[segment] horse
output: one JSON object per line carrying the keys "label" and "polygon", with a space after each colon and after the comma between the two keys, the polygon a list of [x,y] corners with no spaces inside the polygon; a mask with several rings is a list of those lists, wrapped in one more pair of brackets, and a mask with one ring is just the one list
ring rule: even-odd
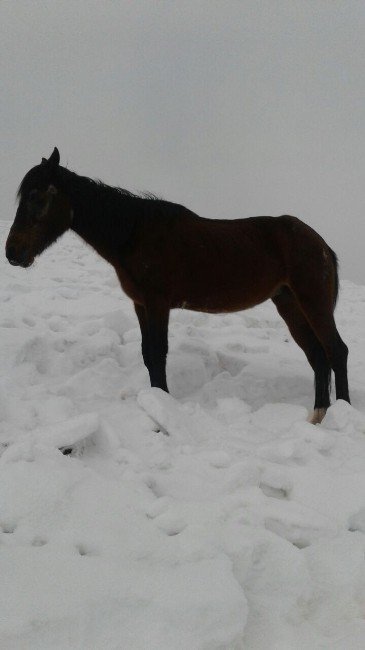
{"label": "horse", "polygon": [[55,147],[53,153],[27,172],[19,187],[17,212],[6,242],[6,255],[10,264],[27,268],[48,247],[69,229],[76,233],[114,267],[122,288],[133,302],[142,335],[142,357],[149,373],[151,386],[168,392],[166,377],[166,360],[168,349],[168,326],[170,309],[179,308],[210,313],[233,312],[250,308],[268,299],[272,300],[294,339],[304,352],[314,372],[315,398],[311,422],[320,423],[330,403],[331,370],[335,377],[336,398],[350,402],[347,375],[348,348],[337,331],[334,315],[339,286],[337,257],[321,236],[298,218],[288,215],[276,217],[264,216],[228,220],[202,218],[183,206],[146,194],[137,195],[130,192],[78,174],[60,165],[59,151]]}

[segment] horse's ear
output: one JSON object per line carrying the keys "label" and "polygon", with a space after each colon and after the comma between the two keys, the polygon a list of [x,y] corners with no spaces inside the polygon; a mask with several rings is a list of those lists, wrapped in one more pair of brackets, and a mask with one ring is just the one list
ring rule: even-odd
{"label": "horse's ear", "polygon": [[60,155],[58,149],[55,147],[49,159],[47,159],[43,157],[41,163],[43,165],[47,165],[50,169],[54,169],[59,165],[60,159]]}
{"label": "horse's ear", "polygon": [[47,162],[50,167],[54,168],[58,166],[60,161],[60,155],[58,150],[56,146]]}
{"label": "horse's ear", "polygon": [[[50,156],[46,161],[47,165],[50,169],[56,169],[60,163],[60,153],[57,148],[58,147],[55,147],[52,152]],[[43,162],[43,157],[42,159],[42,164]]]}

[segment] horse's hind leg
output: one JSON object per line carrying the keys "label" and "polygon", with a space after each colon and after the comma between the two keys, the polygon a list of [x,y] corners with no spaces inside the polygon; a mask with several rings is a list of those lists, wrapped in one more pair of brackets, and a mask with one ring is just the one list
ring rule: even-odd
{"label": "horse's hind leg", "polygon": [[296,342],[303,350],[314,372],[315,378],[315,395],[314,412],[311,419],[311,423],[317,423],[322,420],[330,403],[330,391],[331,369],[323,347],[302,312],[293,294],[288,287],[284,287],[279,294],[273,297],[273,301],[279,313],[286,323],[293,338]]}
{"label": "horse's hind leg", "polygon": [[334,301],[330,291],[323,285],[319,282],[311,282],[307,279],[305,283],[305,288],[301,287],[292,286],[293,291],[302,311],[320,342],[325,352],[329,363],[335,374],[336,399],[342,399],[350,403],[348,384],[347,367],[348,348],[341,338],[337,330],[333,314],[334,308]]}

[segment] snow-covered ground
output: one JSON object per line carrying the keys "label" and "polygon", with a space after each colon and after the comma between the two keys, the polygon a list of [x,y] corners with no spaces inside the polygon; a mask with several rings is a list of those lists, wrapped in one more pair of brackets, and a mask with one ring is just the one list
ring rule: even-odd
{"label": "snow-covered ground", "polygon": [[[344,282],[337,311],[338,326],[350,349],[349,366],[353,408],[341,401],[331,407],[321,427],[305,421],[314,399],[312,371],[270,303],[242,313],[214,316],[184,311],[172,312],[168,374],[171,396],[150,388],[140,352],[140,334],[131,302],[122,294],[112,268],[72,234],[67,234],[29,270],[11,267],[1,255],[0,378],[0,648],[4,650],[361,650],[365,645],[365,288]],[[1,224],[1,240],[5,239],[9,224]],[[72,454],[63,455],[58,448],[72,446]]]}

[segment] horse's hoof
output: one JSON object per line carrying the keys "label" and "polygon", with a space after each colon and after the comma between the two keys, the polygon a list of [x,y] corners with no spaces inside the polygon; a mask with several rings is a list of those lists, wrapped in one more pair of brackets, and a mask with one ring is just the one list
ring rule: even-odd
{"label": "horse's hoof", "polygon": [[320,424],[324,418],[326,414],[327,409],[325,408],[316,408],[311,415],[308,420],[311,424],[315,425],[316,424]]}

